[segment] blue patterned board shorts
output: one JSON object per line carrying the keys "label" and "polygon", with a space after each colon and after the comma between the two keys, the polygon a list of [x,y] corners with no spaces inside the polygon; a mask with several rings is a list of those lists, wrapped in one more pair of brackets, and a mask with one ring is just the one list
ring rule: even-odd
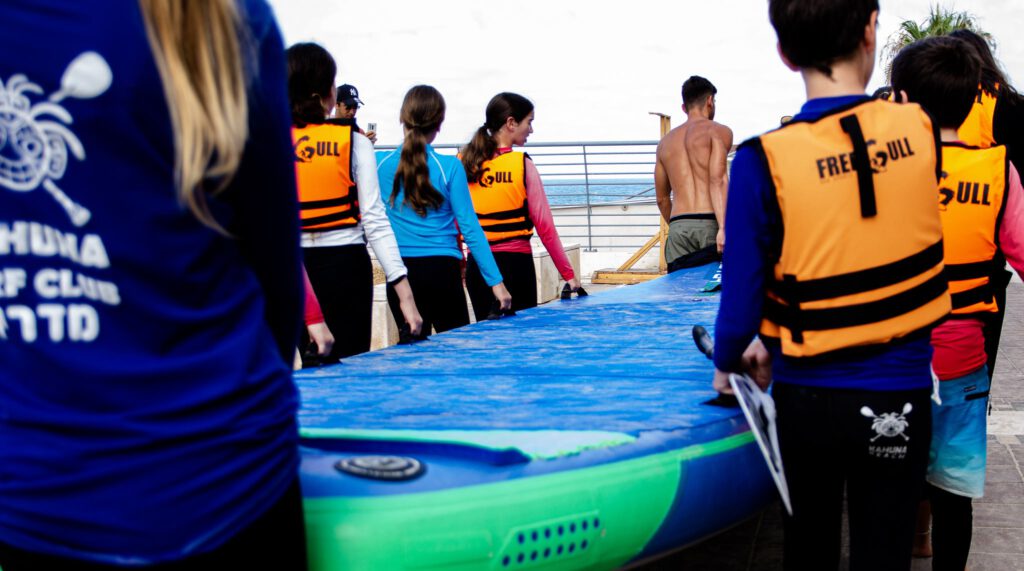
{"label": "blue patterned board shorts", "polygon": [[933,435],[930,449],[927,482],[948,492],[973,498],[983,497],[986,467],[986,436],[987,418],[986,414],[990,384],[986,366],[981,369],[958,378],[940,382],[939,388],[942,405],[933,404]]}

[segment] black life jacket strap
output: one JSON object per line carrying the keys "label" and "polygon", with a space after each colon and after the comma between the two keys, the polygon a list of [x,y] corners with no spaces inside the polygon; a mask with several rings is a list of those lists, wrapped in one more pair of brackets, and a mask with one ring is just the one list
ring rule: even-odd
{"label": "black life jacket strap", "polygon": [[348,187],[348,192],[343,196],[338,196],[337,199],[326,199],[322,201],[299,201],[299,210],[315,210],[319,208],[331,208],[348,205],[354,205],[358,200],[358,189],[354,184]]}
{"label": "black life jacket strap", "polygon": [[948,279],[954,281],[975,279],[991,277],[994,273],[996,263],[994,259],[976,262],[959,264],[946,264],[945,269]]}
{"label": "black life jacket strap", "polygon": [[784,305],[770,298],[765,299],[764,315],[770,320],[793,331],[816,331],[845,328],[876,323],[902,315],[921,307],[947,292],[947,282],[944,274],[938,273],[927,281],[899,294],[881,300],[832,308],[816,309],[800,309],[798,305]]}
{"label": "black life jacket strap", "polygon": [[487,232],[503,232],[525,230],[532,230],[534,226],[531,220],[528,217],[526,220],[515,222],[491,224],[481,224],[481,227]]}
{"label": "black life jacket strap", "polygon": [[980,303],[991,303],[994,299],[994,291],[990,282],[968,290],[951,294],[952,307],[954,310],[963,308]]}
{"label": "black life jacket strap", "polygon": [[299,206],[300,210],[310,210],[335,207],[350,205],[354,204],[356,202],[355,193],[349,193],[347,196],[338,198],[331,199],[304,201],[300,201]]}
{"label": "black life jacket strap", "polygon": [[857,175],[860,199],[861,217],[868,218],[877,215],[877,209],[873,176],[873,170],[867,150],[866,144],[858,117],[851,114],[840,119],[840,124],[843,130],[850,136],[853,146],[852,162]]}
{"label": "black life jacket strap", "polygon": [[[302,219],[300,224],[303,231],[319,231],[353,227],[357,225],[359,221],[358,213],[354,213],[352,208],[344,211],[316,217]],[[327,229],[318,229],[309,227],[316,226],[350,218],[355,220],[353,222],[341,225],[333,226]]]}
{"label": "black life jacket strap", "polygon": [[522,206],[518,208],[509,210],[483,214],[477,214],[479,221],[492,220],[505,220],[517,218],[529,218],[529,210],[525,201]]}
{"label": "black life jacket strap", "polygon": [[885,265],[828,277],[798,281],[794,277],[783,282],[774,281],[769,284],[769,288],[782,299],[791,304],[841,297],[878,289],[896,284],[921,274],[943,261],[944,253],[942,239],[934,244],[915,254]]}

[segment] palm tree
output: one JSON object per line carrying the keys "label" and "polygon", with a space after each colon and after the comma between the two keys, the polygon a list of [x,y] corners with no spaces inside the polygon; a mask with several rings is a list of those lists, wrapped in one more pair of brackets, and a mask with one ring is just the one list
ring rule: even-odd
{"label": "palm tree", "polygon": [[921,23],[911,20],[906,20],[901,23],[898,30],[890,36],[883,50],[883,58],[886,76],[890,77],[892,61],[902,48],[916,41],[927,37],[942,36],[959,29],[968,29],[986,39],[994,49],[995,43],[991,35],[980,28],[975,17],[970,13],[962,11],[956,11],[936,4],[931,7],[929,16]]}

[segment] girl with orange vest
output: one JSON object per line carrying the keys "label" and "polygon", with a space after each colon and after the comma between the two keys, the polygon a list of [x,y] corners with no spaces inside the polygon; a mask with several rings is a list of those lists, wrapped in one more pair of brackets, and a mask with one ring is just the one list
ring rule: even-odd
{"label": "girl with orange vest", "polygon": [[[530,240],[535,229],[559,272],[574,292],[581,285],[566,255],[555,227],[546,195],[536,166],[526,153],[513,151],[513,146],[523,146],[533,131],[534,107],[529,100],[519,94],[504,92],[493,97],[486,108],[486,120],[460,154],[469,182],[475,210],[513,300],[512,312],[537,306],[536,277]],[[486,317],[492,309],[493,299],[481,276],[476,258],[471,254],[467,263],[466,283],[478,322]]]}
{"label": "girl with orange vest", "polygon": [[[970,30],[956,30],[949,35],[963,40],[973,46],[981,61],[981,74],[980,87],[970,112],[958,131],[959,139],[969,145],[986,148],[996,144],[1006,145],[1010,162],[1017,166],[1024,165],[1024,99],[1009,85],[1004,74],[995,60],[986,40]],[[988,356],[987,360],[989,379],[993,376],[1003,320],[1006,297],[1006,290],[1011,274],[1004,270],[994,277],[994,291],[1000,309],[985,320],[985,349]]]}
{"label": "girl with orange vest", "polygon": [[[444,120],[446,107],[442,95],[432,86],[418,85],[409,90],[404,99],[400,115],[405,135],[403,144],[380,160],[378,172],[383,200],[394,229],[403,260],[409,272],[409,280],[424,320],[424,333],[432,328],[439,333],[468,324],[469,318],[462,279],[462,251],[458,239],[460,231],[479,262],[488,291],[500,304],[499,308],[509,310],[513,301],[503,282],[474,211],[463,167],[455,157],[437,154],[431,146]],[[388,299],[398,322],[397,299],[393,290],[389,288]]]}
{"label": "girl with orange vest", "polygon": [[422,324],[390,224],[380,198],[376,173],[376,161],[372,144],[364,135],[358,133],[350,120],[326,120],[336,104],[335,62],[329,53],[319,45],[305,42],[288,48],[289,90],[292,113],[294,158],[299,198],[301,237],[306,269],[323,312],[326,324],[335,336],[335,343],[326,362],[368,351],[370,347],[373,294],[372,266],[366,246],[368,240],[398,298],[401,313],[414,335],[418,335]]}
{"label": "girl with orange vest", "polygon": [[[938,201],[943,230],[945,271],[948,278],[952,304],[952,317],[932,331],[933,369],[940,381],[941,404],[933,404],[933,431],[927,477],[927,496],[932,506],[933,569],[963,569],[967,563],[972,533],[972,499],[983,496],[986,465],[986,412],[990,378],[986,370],[986,341],[982,326],[1003,307],[996,297],[996,280],[1003,267],[1002,254],[1018,272],[1024,271],[1024,194],[1017,171],[1007,159],[1007,148],[998,144],[983,148],[963,143],[957,129],[972,108],[982,62],[961,38],[939,37],[918,41],[902,49],[892,65],[894,91],[921,105],[939,125],[942,144],[942,177],[938,186]],[[927,515],[919,524],[918,537],[927,539]]]}

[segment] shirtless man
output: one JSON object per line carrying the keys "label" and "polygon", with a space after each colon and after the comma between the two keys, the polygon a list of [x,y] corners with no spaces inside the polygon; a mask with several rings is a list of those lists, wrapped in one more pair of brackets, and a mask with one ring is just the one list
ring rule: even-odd
{"label": "shirtless man", "polygon": [[655,168],[655,187],[658,206],[662,216],[670,225],[665,247],[666,261],[670,264],[685,255],[713,246],[721,253],[724,246],[724,219],[728,184],[727,167],[727,156],[732,146],[732,133],[729,128],[714,121],[716,88],[705,78],[693,75],[682,86],[683,109],[687,115],[686,122],[668,133],[659,143]]}

